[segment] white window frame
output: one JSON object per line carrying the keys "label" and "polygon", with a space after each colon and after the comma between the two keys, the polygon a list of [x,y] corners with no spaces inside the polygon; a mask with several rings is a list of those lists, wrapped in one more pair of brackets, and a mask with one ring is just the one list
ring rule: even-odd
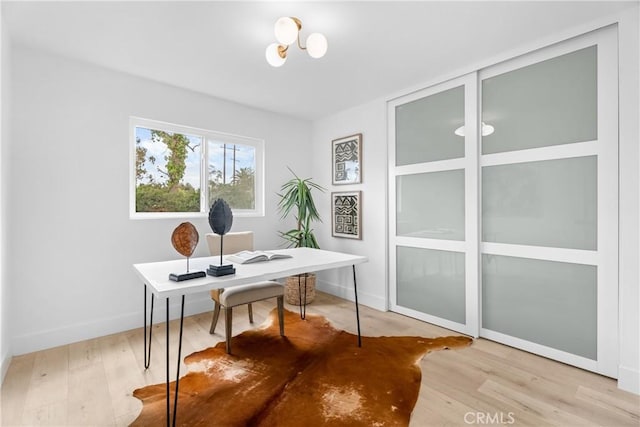
{"label": "white window frame", "polygon": [[[234,216],[241,217],[263,217],[265,211],[264,202],[265,198],[264,177],[265,173],[264,162],[264,149],[265,143],[263,139],[237,135],[191,127],[132,116],[129,121],[130,139],[130,161],[129,172],[130,176],[129,205],[129,211],[130,219],[157,219],[180,218],[198,218],[207,217],[209,209],[208,192],[208,142],[212,140],[232,145],[242,145],[254,147],[255,151],[255,209],[232,209]],[[135,172],[136,152],[136,127],[140,127],[174,133],[186,134],[201,137],[203,142],[200,152],[200,212],[136,212],[136,176]]]}

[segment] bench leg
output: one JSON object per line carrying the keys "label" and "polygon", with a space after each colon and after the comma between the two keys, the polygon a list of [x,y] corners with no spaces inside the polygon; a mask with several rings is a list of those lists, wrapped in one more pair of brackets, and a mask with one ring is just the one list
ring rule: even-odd
{"label": "bench leg", "polygon": [[231,355],[231,347],[230,343],[232,335],[232,320],[233,312],[232,307],[225,307],[225,315],[226,345],[226,352]]}
{"label": "bench leg", "polygon": [[254,321],[253,319],[253,315],[252,304],[250,303],[248,304],[248,308],[249,320],[252,325]]}
{"label": "bench leg", "polygon": [[219,318],[220,310],[220,305],[217,301],[213,300],[214,302],[214,308],[211,326],[210,327],[210,334],[214,334],[215,333],[215,329]]}
{"label": "bench leg", "polygon": [[285,337],[284,330],[284,296],[278,296],[277,299],[278,321],[279,320],[280,335]]}

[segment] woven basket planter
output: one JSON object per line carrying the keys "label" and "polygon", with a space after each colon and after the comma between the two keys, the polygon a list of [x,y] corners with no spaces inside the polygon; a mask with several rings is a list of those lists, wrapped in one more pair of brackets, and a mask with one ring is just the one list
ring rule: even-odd
{"label": "woven basket planter", "polygon": [[[301,299],[304,304],[305,290],[305,275],[306,277],[306,305],[310,304],[315,299],[316,291],[316,276],[312,273],[308,273],[302,275],[290,276],[286,279],[285,290],[285,299],[287,303],[294,305],[301,305]],[[302,292],[302,299],[300,297]]]}

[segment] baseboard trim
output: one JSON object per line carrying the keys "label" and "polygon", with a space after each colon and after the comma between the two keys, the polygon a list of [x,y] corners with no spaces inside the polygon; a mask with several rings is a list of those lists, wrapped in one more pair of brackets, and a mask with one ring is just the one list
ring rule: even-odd
{"label": "baseboard trim", "polygon": [[[73,325],[67,327],[43,331],[14,337],[11,344],[14,355],[19,355],[104,336],[143,327],[143,308],[140,300],[140,311]],[[211,299],[208,295],[185,300],[185,316],[193,315],[212,310],[213,306]],[[154,324],[164,322],[166,315],[165,305],[156,302],[154,309]],[[180,301],[176,297],[170,306],[170,319],[179,318],[180,310]]]}
{"label": "baseboard trim", "polygon": [[[142,306],[139,311],[108,318],[104,318],[60,328],[41,331],[34,333],[17,336],[12,339],[11,346],[13,355],[20,355],[108,335],[142,327],[143,315]],[[197,314],[212,310],[213,306],[208,294],[195,297],[187,297],[185,304],[185,316]],[[317,281],[318,290],[349,300],[354,302],[354,292],[352,286],[344,286],[324,281]],[[358,303],[381,311],[386,311],[384,298],[358,290]],[[165,318],[165,306],[156,302],[154,316],[155,323],[163,322]],[[179,318],[180,306],[177,298],[173,300],[170,307],[171,319]],[[12,357],[8,355],[2,359],[2,370],[3,378]]]}
{"label": "baseboard trim", "polygon": [[[355,301],[355,296],[353,286],[345,286],[321,280],[317,280],[316,286],[320,291],[351,301]],[[358,303],[381,311],[386,311],[386,301],[381,297],[358,290]]]}
{"label": "baseboard trim", "polygon": [[619,389],[633,393],[640,396],[640,371],[630,368],[619,366],[618,373],[618,387]]}
{"label": "baseboard trim", "polygon": [[12,360],[12,356],[10,354],[6,353],[1,356],[0,365],[0,384],[2,384],[4,380],[9,367]]}

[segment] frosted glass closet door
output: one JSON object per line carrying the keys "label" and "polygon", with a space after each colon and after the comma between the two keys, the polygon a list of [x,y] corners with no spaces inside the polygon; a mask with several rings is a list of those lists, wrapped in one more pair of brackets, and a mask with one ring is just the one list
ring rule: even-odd
{"label": "frosted glass closet door", "polygon": [[389,105],[390,128],[390,221],[390,262],[391,308],[398,312],[472,335],[478,335],[478,296],[476,283],[478,279],[477,202],[477,138],[473,130],[477,124],[476,94],[477,76],[473,74],[396,100]]}
{"label": "frosted glass closet door", "polygon": [[548,247],[597,250],[597,155],[482,167],[482,213],[483,217],[482,238],[483,242],[491,242]]}
{"label": "frosted glass closet door", "polygon": [[588,369],[615,376],[615,346],[609,336],[617,336],[616,311],[611,305],[617,297],[617,274],[611,267],[617,258],[617,163],[617,142],[615,94],[617,90],[610,68],[613,52],[604,40],[594,35],[541,51],[486,70],[481,75],[481,121],[494,127],[494,132],[481,138],[481,171],[482,335],[512,345]]}

